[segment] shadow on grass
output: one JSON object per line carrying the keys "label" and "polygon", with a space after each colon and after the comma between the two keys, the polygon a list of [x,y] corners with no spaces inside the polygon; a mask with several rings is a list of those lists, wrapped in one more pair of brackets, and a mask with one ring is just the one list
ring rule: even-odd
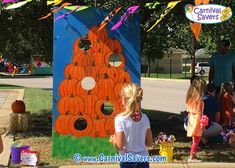
{"label": "shadow on grass", "polygon": [[[182,115],[166,112],[159,111],[149,110],[144,109],[143,112],[146,113],[149,118],[154,138],[158,136],[159,132],[164,132],[168,134],[173,134],[176,138],[176,142],[173,144],[174,148],[174,163],[186,163],[189,155],[191,143],[191,138],[186,137],[186,132],[183,127],[183,120],[184,116]],[[47,137],[47,142],[43,139],[37,142],[35,145],[43,144],[44,147],[46,144],[52,146],[51,138],[52,134],[52,126],[47,117],[52,112],[44,110],[40,114],[36,113],[37,114],[32,114],[32,127],[31,131],[24,133],[23,136],[20,133],[15,139],[31,138],[38,137]],[[201,147],[198,148],[198,154],[202,159],[203,161],[212,162],[234,162],[235,158],[235,152],[233,148],[227,147],[229,145],[216,143],[211,145],[209,149]],[[54,160],[44,152],[48,149],[41,149],[42,157],[45,157],[40,164],[40,166],[46,166],[48,167],[52,165],[58,165],[60,162]],[[153,149],[149,150],[150,155],[159,155],[159,146],[155,146]],[[64,164],[62,160],[60,164]]]}
{"label": "shadow on grass", "polygon": [[24,87],[16,85],[0,84],[0,89],[11,89],[24,88]]}
{"label": "shadow on grass", "polygon": [[158,136],[160,132],[164,132],[168,135],[172,134],[176,136],[174,137],[177,137],[177,141],[181,140],[179,141],[183,142],[188,141],[188,139],[186,136],[186,131],[184,130],[183,123],[184,116],[182,115],[177,114],[168,112],[159,111],[143,109],[143,111],[148,117],[150,121],[151,127],[153,133],[153,137],[157,137]]}

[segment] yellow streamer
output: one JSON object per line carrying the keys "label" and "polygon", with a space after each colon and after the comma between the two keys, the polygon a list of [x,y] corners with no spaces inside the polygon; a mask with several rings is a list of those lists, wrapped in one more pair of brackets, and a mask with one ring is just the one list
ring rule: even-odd
{"label": "yellow streamer", "polygon": [[165,10],[160,16],[160,17],[153,26],[149,29],[146,31],[148,32],[152,30],[164,17],[165,16],[169,13],[169,11],[175,7],[179,2],[182,2],[180,1],[175,1],[173,2],[169,2],[166,9]]}

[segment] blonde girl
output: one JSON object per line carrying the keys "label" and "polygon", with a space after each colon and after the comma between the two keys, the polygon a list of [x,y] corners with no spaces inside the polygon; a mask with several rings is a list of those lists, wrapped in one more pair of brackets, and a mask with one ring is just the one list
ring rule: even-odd
{"label": "blonde girl", "polygon": [[188,113],[188,124],[187,135],[188,137],[192,137],[192,143],[191,147],[190,156],[188,160],[190,162],[200,162],[199,158],[196,155],[197,148],[202,136],[202,133],[204,129],[201,124],[200,120],[203,112],[204,106],[203,97],[205,90],[206,86],[206,82],[202,79],[200,78],[196,78],[198,79],[193,80],[187,92],[186,101],[186,106]]}
{"label": "blonde girl", "polygon": [[220,96],[219,94],[220,110],[220,122],[223,126],[227,127],[231,126],[233,115],[233,104],[235,103],[234,99],[232,95],[233,95],[233,91],[232,84],[230,83],[222,83],[221,87]]}
{"label": "blonde girl", "polygon": [[[125,111],[116,116],[115,121],[115,134],[110,137],[110,142],[120,151],[120,155],[131,154],[143,156],[149,156],[146,146],[151,147],[153,142],[152,134],[148,117],[140,111],[139,106],[142,99],[143,94],[143,90],[137,85],[132,83],[124,86],[121,92],[122,99],[122,103],[125,107]],[[130,159],[129,162],[120,162],[120,168],[129,168],[133,167],[140,168],[149,168],[149,164],[147,160],[144,162],[134,162]]]}

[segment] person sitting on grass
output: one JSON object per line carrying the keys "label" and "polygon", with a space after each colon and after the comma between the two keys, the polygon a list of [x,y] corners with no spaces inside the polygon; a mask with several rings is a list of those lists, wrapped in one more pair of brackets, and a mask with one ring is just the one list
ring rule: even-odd
{"label": "person sitting on grass", "polygon": [[[114,145],[114,147],[120,151],[120,155],[125,156],[123,155],[130,154],[136,156],[149,156],[148,150],[147,150],[146,146],[151,147],[153,143],[152,133],[149,120],[146,114],[142,113],[138,107],[142,98],[143,94],[143,90],[139,86],[135,84],[128,84],[123,87],[121,93],[122,99],[122,103],[125,107],[125,111],[119,114],[115,118],[115,134],[111,136],[109,141]],[[130,160],[130,162],[120,162],[120,168],[149,168],[149,162],[135,162]]]}
{"label": "person sitting on grass", "polygon": [[220,122],[223,126],[225,128],[230,128],[232,125],[234,113],[233,115],[233,104],[235,104],[235,100],[232,95],[233,95],[233,88],[231,83],[222,83],[221,87],[220,96],[219,94],[220,108]]}
{"label": "person sitting on grass", "polygon": [[220,114],[219,103],[217,99],[215,97],[216,92],[216,88],[214,84],[212,83],[208,83],[210,84],[207,84],[206,92],[203,98],[204,103],[204,107],[203,114],[207,116],[209,120],[208,125],[204,131],[203,130],[202,139],[203,143],[206,143],[207,139],[214,136],[220,135],[220,134],[223,129],[221,125],[219,124],[220,118]]}

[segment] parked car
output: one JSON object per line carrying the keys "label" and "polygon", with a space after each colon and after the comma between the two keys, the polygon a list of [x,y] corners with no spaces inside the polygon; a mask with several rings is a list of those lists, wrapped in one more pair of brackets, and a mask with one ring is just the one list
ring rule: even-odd
{"label": "parked car", "polygon": [[209,73],[210,66],[209,65],[207,62],[200,62],[196,64],[195,69],[195,74],[200,74],[201,76]]}

